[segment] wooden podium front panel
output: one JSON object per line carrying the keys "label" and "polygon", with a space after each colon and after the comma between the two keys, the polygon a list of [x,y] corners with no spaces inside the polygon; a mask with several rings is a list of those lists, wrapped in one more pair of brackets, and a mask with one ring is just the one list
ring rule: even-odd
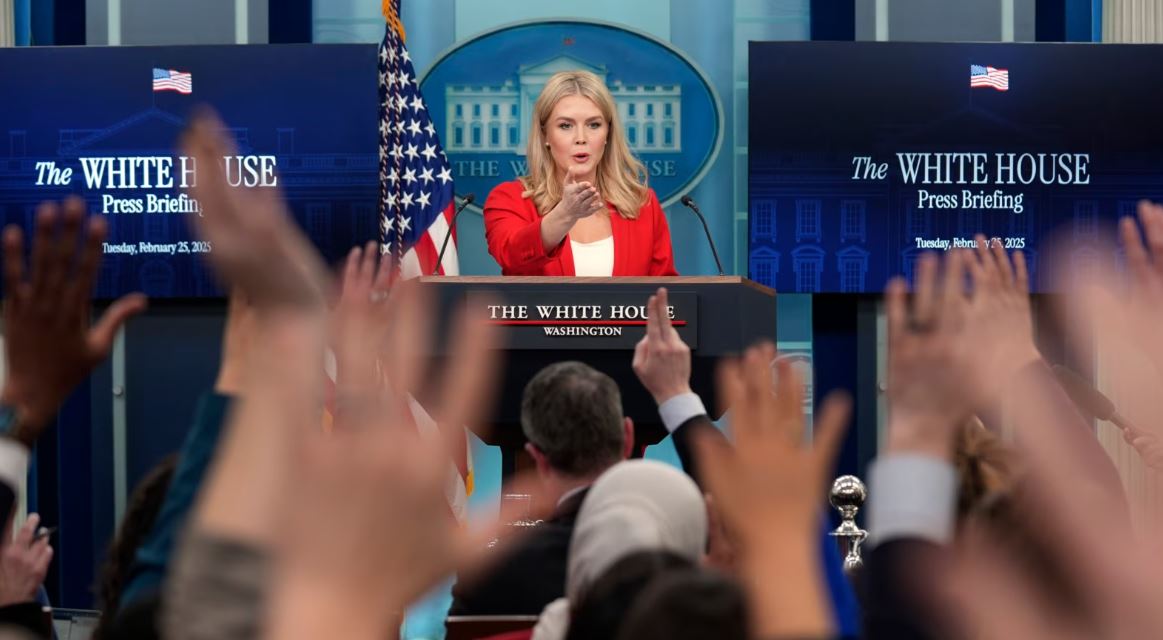
{"label": "wooden podium front panel", "polygon": [[[692,385],[714,416],[720,416],[714,382],[715,363],[720,357],[737,354],[760,338],[774,340],[776,332],[774,291],[740,277],[587,278],[569,277],[424,277],[419,281],[434,288],[439,299],[441,336],[456,308],[466,304],[491,305],[490,318],[502,328],[505,368],[495,411],[494,431],[488,442],[510,448],[520,447],[524,440],[519,424],[520,402],[525,385],[540,369],[557,361],[574,360],[585,362],[611,376],[621,388],[624,412],[635,421],[637,446],[654,443],[665,436],[654,402],[630,369],[634,346],[644,334],[645,321],[641,314],[648,299],[659,287],[666,286],[679,332],[692,349]],[[444,344],[434,344],[434,356],[442,360]],[[563,336],[559,327],[568,327]]]}

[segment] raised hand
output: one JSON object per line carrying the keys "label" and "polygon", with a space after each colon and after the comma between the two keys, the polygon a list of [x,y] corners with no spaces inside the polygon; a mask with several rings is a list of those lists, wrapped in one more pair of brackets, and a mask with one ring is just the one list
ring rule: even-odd
{"label": "raised hand", "polygon": [[32,249],[30,275],[25,273],[23,237],[19,227],[9,226],[3,236],[5,298],[4,302],[5,348],[7,371],[0,401],[17,409],[19,420],[15,436],[29,446],[37,439],[68,394],[108,355],[117,332],[128,319],[146,308],[146,298],[140,294],[130,294],[114,302],[94,325],[90,326],[90,296],[101,259],[107,225],[103,217],[87,217],[82,199],[72,197],[60,206],[47,201],[39,207],[36,220],[37,227]]}
{"label": "raised hand", "polygon": [[705,480],[727,527],[737,534],[741,577],[752,592],[755,635],[765,637],[828,637],[832,626],[816,552],[819,518],[837,452],[849,419],[850,403],[846,397],[831,394],[822,405],[815,422],[813,446],[803,443],[805,424],[802,403],[802,380],[788,361],[778,361],[778,392],[771,394],[774,347],[768,344],[748,349],[740,362],[725,362],[720,368],[720,389],[731,407],[734,447],[711,435],[696,438],[696,451]]}
{"label": "raised hand", "polygon": [[[1146,236],[1146,244],[1133,218],[1124,218],[1120,223],[1120,234],[1131,279],[1130,301],[1119,304],[1117,311],[1124,329],[1142,337],[1154,335],[1159,319],[1163,317],[1163,207],[1145,200],[1139,203],[1138,218]],[[1141,344],[1146,353],[1160,373],[1163,373],[1163,340],[1149,339]]]}
{"label": "raised hand", "polygon": [[[424,592],[480,545],[456,525],[443,490],[450,455],[441,438],[426,437],[417,431],[407,402],[427,379],[424,345],[416,345],[415,323],[431,317],[432,310],[410,282],[396,285],[389,303],[399,307],[384,342],[408,348],[387,351],[392,357],[383,364],[387,380],[386,397],[376,393],[351,399],[355,406],[376,406],[374,411],[351,411],[342,427],[327,435],[318,430],[297,431],[293,475],[287,479],[276,541],[276,565],[272,637],[313,637],[322,629],[344,628],[346,637],[385,637],[391,625],[391,614]],[[480,418],[495,377],[495,330],[477,315],[465,313],[450,350],[449,365],[430,407],[440,423],[459,426]]]}
{"label": "raised hand", "polygon": [[34,601],[39,588],[43,583],[53,556],[53,549],[49,544],[47,536],[36,538],[40,522],[38,514],[33,513],[0,550],[0,606]]}
{"label": "raised hand", "polygon": [[336,359],[337,389],[340,401],[351,392],[364,393],[379,387],[381,375],[378,365],[378,357],[385,344],[388,328],[392,320],[392,309],[399,305],[387,303],[391,282],[391,259],[380,260],[376,243],[370,241],[364,248],[356,247],[351,250],[345,263],[339,300],[335,306],[332,319],[332,345]]}
{"label": "raised hand", "polygon": [[605,209],[606,205],[595,185],[587,181],[578,181],[575,168],[571,166],[564,177],[562,189],[562,199],[558,207],[567,219],[574,221],[587,217]]}
{"label": "raised hand", "polygon": [[1042,359],[1033,339],[1033,324],[1029,293],[1029,278],[1024,256],[1021,252],[1014,252],[1011,259],[999,242],[988,242],[984,236],[976,237],[977,249],[965,259],[973,286],[966,311],[968,347],[972,348],[974,355],[967,363],[975,369],[977,400],[981,405],[995,402],[1001,389],[1024,367]]}
{"label": "raised hand", "polygon": [[213,246],[207,257],[221,278],[241,289],[257,312],[291,308],[323,310],[326,298],[327,280],[325,268],[317,252],[293,221],[277,189],[266,187],[250,188],[230,187],[224,174],[223,158],[237,153],[233,141],[224,134],[225,125],[209,111],[203,111],[192,120],[181,141],[182,153],[195,159],[198,172],[197,182],[190,190],[201,206],[202,213],[191,217],[195,231]]}
{"label": "raised hand", "polygon": [[888,356],[889,450],[921,453],[949,459],[956,427],[973,412],[973,401],[966,392],[972,382],[972,372],[967,366],[967,359],[973,355],[965,336],[967,301],[963,293],[964,255],[957,250],[946,255],[943,275],[939,281],[939,262],[934,254],[920,256],[916,266],[915,293],[910,310],[905,281],[899,278],[892,280],[886,289],[886,310],[889,346]]}
{"label": "raised hand", "polygon": [[636,345],[632,362],[632,367],[637,377],[659,405],[669,399],[678,395],[691,392],[690,382],[691,372],[691,351],[670,322],[668,296],[666,288],[659,288],[656,294],[650,297],[647,304],[648,312],[646,334]]}
{"label": "raised hand", "polygon": [[543,246],[548,253],[560,245],[578,221],[605,209],[606,204],[594,185],[587,181],[577,182],[575,167],[570,166],[563,180],[561,201],[551,210],[543,216],[540,229]]}

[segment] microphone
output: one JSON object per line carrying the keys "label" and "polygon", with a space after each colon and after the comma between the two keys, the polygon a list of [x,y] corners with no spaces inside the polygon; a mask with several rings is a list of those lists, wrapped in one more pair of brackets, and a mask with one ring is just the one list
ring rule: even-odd
{"label": "microphone", "polygon": [[1128,418],[1119,413],[1111,400],[1078,374],[1062,365],[1054,365],[1053,370],[1060,384],[1077,407],[1100,420],[1108,421],[1115,425],[1128,434],[1132,439],[1141,435],[1148,435],[1145,431],[1136,425]]}
{"label": "microphone", "polygon": [[469,193],[462,197],[461,203],[456,209],[447,231],[437,258],[435,267],[433,271],[430,275],[439,275],[443,256],[447,248],[450,238],[455,227],[456,221],[461,212],[470,204],[475,200],[475,193]]}
{"label": "microphone", "polygon": [[707,239],[713,254],[714,259],[720,276],[725,275],[717,250],[706,221],[698,206],[689,195],[684,195],[680,200],[682,204],[692,210],[701,222]]}

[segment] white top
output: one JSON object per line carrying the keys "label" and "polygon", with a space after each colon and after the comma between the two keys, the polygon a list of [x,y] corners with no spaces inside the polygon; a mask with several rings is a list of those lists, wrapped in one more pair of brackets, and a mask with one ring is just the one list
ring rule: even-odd
{"label": "white top", "polygon": [[589,243],[581,243],[570,239],[576,276],[604,277],[612,276],[614,261],[614,244],[612,235],[604,239]]}

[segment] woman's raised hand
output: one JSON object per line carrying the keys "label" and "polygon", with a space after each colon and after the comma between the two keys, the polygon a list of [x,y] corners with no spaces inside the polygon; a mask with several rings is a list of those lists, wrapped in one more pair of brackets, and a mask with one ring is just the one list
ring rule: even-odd
{"label": "woman's raised hand", "polygon": [[557,208],[572,222],[588,217],[606,208],[605,202],[601,195],[593,184],[587,181],[578,181],[574,166],[570,167],[566,174],[563,184],[563,197]]}

